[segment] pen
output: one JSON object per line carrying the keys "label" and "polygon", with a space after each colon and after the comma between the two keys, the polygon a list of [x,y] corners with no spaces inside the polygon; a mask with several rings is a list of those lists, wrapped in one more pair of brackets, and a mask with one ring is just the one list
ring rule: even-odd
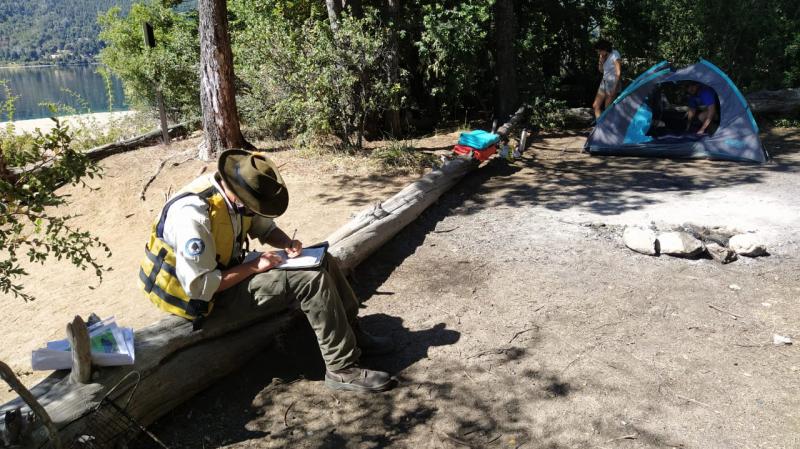
{"label": "pen", "polygon": [[295,238],[297,230],[297,228],[295,228],[295,229],[290,240],[290,245],[291,245]]}

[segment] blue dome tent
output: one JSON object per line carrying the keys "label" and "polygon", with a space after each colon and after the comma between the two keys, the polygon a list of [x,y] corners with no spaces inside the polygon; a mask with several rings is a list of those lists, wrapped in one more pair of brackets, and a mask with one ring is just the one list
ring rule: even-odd
{"label": "blue dome tent", "polygon": [[[673,69],[669,63],[664,61],[653,66],[634,80],[598,118],[596,126],[587,139],[585,147],[591,154],[680,158],[704,158],[736,161],[765,162],[769,158],[758,136],[758,128],[748,105],[741,93],[728,76],[712,63],[701,59],[699,63],[677,70]],[[661,92],[663,86],[687,81],[698,82],[715,90],[718,102],[719,122],[711,134],[698,134],[684,131],[686,121],[682,117],[683,112],[664,108]]]}

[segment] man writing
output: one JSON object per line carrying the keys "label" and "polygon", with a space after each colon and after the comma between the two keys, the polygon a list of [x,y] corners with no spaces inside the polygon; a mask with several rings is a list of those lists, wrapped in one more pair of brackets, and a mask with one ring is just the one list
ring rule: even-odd
{"label": "man writing", "polygon": [[709,128],[713,121],[717,120],[716,93],[709,87],[696,82],[691,82],[687,87],[687,91],[689,95],[688,105],[689,109],[686,114],[687,122],[686,131],[689,131],[695,118],[702,124],[695,134],[704,134]]}
{"label": "man writing", "polygon": [[282,260],[277,252],[264,252],[255,260],[242,262],[248,236],[276,248],[284,248],[289,258],[302,254],[303,243],[290,237],[272,221],[288,208],[288,191],[276,167],[263,153],[229,149],[220,155],[217,174],[198,178],[167,202],[153,227],[139,275],[140,285],[149,299],[161,309],[201,324],[211,313],[215,304],[222,306],[235,304],[246,313],[249,307],[278,312],[296,306],[302,310],[315,332],[326,367],[325,383],[329,388],[356,391],[374,392],[389,389],[392,381],[388,373],[361,368],[358,364],[361,355],[375,355],[389,352],[393,349],[391,340],[370,335],[361,329],[357,320],[359,302],[333,256],[327,255],[320,268],[307,270],[275,270]]}

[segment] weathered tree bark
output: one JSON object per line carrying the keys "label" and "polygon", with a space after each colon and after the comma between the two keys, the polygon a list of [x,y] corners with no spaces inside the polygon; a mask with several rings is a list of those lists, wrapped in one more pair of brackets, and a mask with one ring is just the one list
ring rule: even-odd
{"label": "weathered tree bark", "polygon": [[[781,116],[789,116],[800,114],[800,88],[788,89],[770,91],[760,91],[745,95],[745,100],[749,103],[752,113],[757,116],[768,116],[772,115]],[[594,116],[590,108],[569,108],[561,111],[565,121],[565,126],[570,128],[591,126]]]}
{"label": "weathered tree bark", "polygon": [[497,80],[496,111],[501,120],[506,120],[518,103],[518,91],[516,79],[516,53],[514,47],[515,39],[516,17],[514,13],[514,0],[496,0],[494,7],[496,66],[495,72]]}
{"label": "weathered tree bark", "polygon": [[71,382],[83,384],[89,382],[91,378],[91,355],[90,338],[86,324],[80,316],[76,316],[72,322],[68,323],[66,331],[71,350],[72,358],[72,369],[69,377]]}
{"label": "weathered tree bark", "polygon": [[[96,161],[115,154],[133,150],[149,145],[155,144],[160,142],[162,135],[160,129],[149,132],[124,141],[110,143],[92,149],[87,151],[86,155]],[[168,129],[171,138],[176,138],[188,135],[190,131],[196,129],[198,123],[183,123],[170,126]]]}
{"label": "weathered tree bark", "polygon": [[[385,11],[387,21],[390,25],[389,34],[389,49],[387,54],[388,72],[388,80],[390,87],[400,83],[399,54],[399,40],[397,30],[398,26],[399,14],[398,0],[387,0]],[[400,113],[400,96],[395,94],[391,101],[390,109],[387,112],[387,117],[388,127],[392,136],[397,136],[401,134],[402,130],[402,125]]]}
{"label": "weathered tree bark", "polygon": [[[439,169],[431,172],[414,182],[392,197],[363,211],[328,237],[331,252],[341,263],[343,267],[355,267],[417,217],[443,194],[459,181],[462,177],[480,165],[472,159],[458,157],[447,162]],[[503,124],[496,132],[502,136],[508,136],[525,118],[527,111],[526,106],[521,106],[507,123]]]}
{"label": "weathered tree bark", "polygon": [[763,91],[755,92],[745,96],[754,114],[765,115],[789,115],[800,114],[800,87],[793,89],[787,89],[772,91]]}
{"label": "weathered tree bark", "polygon": [[[44,407],[40,404],[34,396],[19,380],[11,369],[4,363],[0,361],[0,376],[24,402],[35,414],[46,431],[47,436],[51,443],[54,449],[62,449],[61,439],[57,429]],[[7,408],[3,407],[3,411],[19,409],[17,407]]]}
{"label": "weathered tree bark", "polygon": [[[192,323],[172,315],[135,332],[136,364],[99,370],[93,383],[73,384],[65,371],[55,372],[33,389],[32,393],[46,408],[63,441],[69,442],[86,432],[91,418],[94,426],[103,426],[103,415],[87,417],[86,413],[96,407],[111,388],[133,371],[140,374],[137,391],[127,411],[135,419],[146,426],[195,394],[236,369],[271,342],[276,335],[303,319],[295,312],[275,315],[273,311],[248,309],[247,313],[219,305],[200,331],[192,331]],[[331,236],[331,253],[340,260],[343,269],[350,270],[415,218],[464,175],[479,165],[471,159],[456,158],[412,184],[374,208],[362,213]],[[25,411],[23,400],[17,399],[0,407],[0,417],[4,411],[21,409]],[[38,448],[47,436],[38,431],[23,448]],[[520,123],[526,109],[522,108],[512,122],[501,127],[502,132],[510,133],[513,123]],[[120,388],[117,393],[123,396],[126,388]]]}
{"label": "weathered tree bark", "polygon": [[241,134],[235,96],[234,75],[227,16],[227,0],[198,0],[199,20],[200,58],[200,91],[204,133],[204,140],[200,147],[198,157],[206,161],[213,159],[221,150],[233,148],[253,148]]}
{"label": "weathered tree bark", "polygon": [[338,33],[339,23],[339,19],[341,14],[341,10],[342,6],[339,0],[326,0],[326,6],[329,20],[331,28],[334,34]]}

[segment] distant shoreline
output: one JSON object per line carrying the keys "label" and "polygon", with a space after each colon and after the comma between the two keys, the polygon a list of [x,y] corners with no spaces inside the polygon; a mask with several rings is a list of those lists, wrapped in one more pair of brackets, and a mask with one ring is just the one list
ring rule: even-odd
{"label": "distant shoreline", "polygon": [[[64,116],[58,117],[60,122],[69,124],[73,126],[82,120],[86,120],[99,127],[105,127],[112,120],[136,113],[135,111],[129,110],[125,111],[104,112]],[[14,134],[33,133],[38,127],[44,134],[56,126],[54,121],[49,118],[41,118],[37,119],[15,120],[12,122],[0,122],[0,128],[4,128],[10,123],[14,123]]]}
{"label": "distant shoreline", "polygon": [[0,69],[14,69],[35,68],[58,67],[84,66],[100,65],[100,62],[74,62],[76,63],[58,64],[47,64],[41,63],[30,65],[4,65],[0,66]]}

